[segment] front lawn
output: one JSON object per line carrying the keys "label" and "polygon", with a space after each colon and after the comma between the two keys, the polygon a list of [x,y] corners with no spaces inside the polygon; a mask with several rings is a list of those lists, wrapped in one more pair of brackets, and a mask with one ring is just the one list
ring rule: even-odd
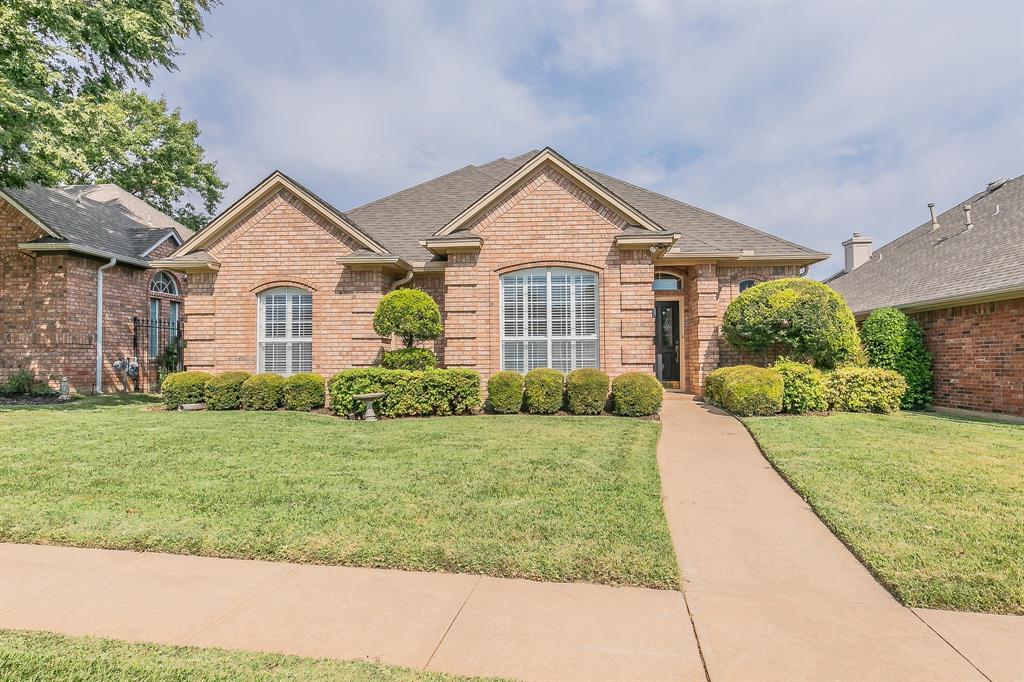
{"label": "front lawn", "polygon": [[143,680],[150,682],[235,682],[240,680],[263,682],[290,680],[308,682],[451,682],[471,679],[362,661],[343,661],[203,648],[123,642],[85,637],[68,637],[42,632],[0,630],[0,680],[31,680],[35,682],[110,682],[114,681],[133,682]]}
{"label": "front lawn", "polygon": [[353,422],[325,416],[284,412],[163,412],[152,399],[123,397],[86,398],[66,406],[0,407],[0,541],[31,542],[374,567],[477,573],[506,577],[677,588],[677,567],[661,504],[655,449],[659,423],[612,417],[485,416]]}
{"label": "front lawn", "polygon": [[752,418],[745,421],[771,462],[835,532],[903,603],[919,607],[1024,614],[1024,426],[925,413],[899,413],[891,415],[835,414],[826,417],[812,416]]}

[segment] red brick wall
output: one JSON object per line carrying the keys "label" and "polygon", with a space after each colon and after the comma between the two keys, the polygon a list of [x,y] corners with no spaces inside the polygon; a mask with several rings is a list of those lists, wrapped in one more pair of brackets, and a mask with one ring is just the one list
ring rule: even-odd
{"label": "red brick wall", "polygon": [[652,287],[653,267],[648,251],[619,251],[612,242],[624,223],[579,187],[550,167],[539,169],[497,206],[479,218],[470,229],[484,239],[480,253],[450,254],[445,274],[445,360],[448,367],[468,367],[480,372],[484,380],[500,369],[500,307],[499,276],[506,272],[530,267],[561,266],[597,272],[599,279],[599,364],[611,377],[629,371],[652,372],[654,362],[652,309],[654,302]]}
{"label": "red brick wall", "polygon": [[189,276],[189,293],[185,305],[186,366],[190,369],[211,371],[240,370],[255,372],[257,367],[257,321],[259,292],[277,286],[299,287],[313,292],[313,371],[328,376],[344,368],[374,364],[386,343],[372,330],[372,317],[381,296],[388,291],[394,278],[378,270],[356,270],[337,264],[336,259],[360,247],[297,197],[284,190],[264,201],[210,247],[211,252],[221,263],[220,271]]}
{"label": "red brick wall", "polygon": [[1024,416],[1024,297],[998,302],[946,308],[912,315],[921,323],[934,364],[934,404],[938,406],[1003,413]]}

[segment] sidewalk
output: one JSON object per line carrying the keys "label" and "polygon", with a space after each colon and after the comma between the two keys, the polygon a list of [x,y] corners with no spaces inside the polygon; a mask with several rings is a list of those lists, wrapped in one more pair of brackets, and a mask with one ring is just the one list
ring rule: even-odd
{"label": "sidewalk", "polygon": [[91,635],[126,640],[275,652],[316,657],[376,660],[385,663],[464,675],[499,676],[528,680],[704,680],[704,672],[680,592],[580,584],[545,583],[474,576],[235,560],[161,554],[0,543],[0,628],[48,630],[73,635]]}
{"label": "sidewalk", "polygon": [[666,511],[683,578],[683,589],[711,681],[723,680],[1024,680],[1024,617],[906,609],[893,599],[768,464],[743,426],[728,414],[679,394],[668,394],[662,413],[663,431],[658,452]]}

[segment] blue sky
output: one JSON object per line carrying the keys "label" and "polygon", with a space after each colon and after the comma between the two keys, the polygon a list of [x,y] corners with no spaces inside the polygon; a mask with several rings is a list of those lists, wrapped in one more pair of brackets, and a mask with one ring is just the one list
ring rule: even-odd
{"label": "blue sky", "polygon": [[[204,39],[185,42],[178,72],[159,74],[150,89],[200,122],[203,143],[229,184],[227,203],[278,167],[344,210],[460,167],[549,145],[581,165],[600,170],[809,246],[841,256],[840,242],[856,229],[883,243],[927,220],[927,201],[945,209],[984,187],[990,179],[1024,173],[1024,2],[859,3],[442,3],[229,2],[211,14]],[[819,278],[838,268],[838,257],[812,271]]]}

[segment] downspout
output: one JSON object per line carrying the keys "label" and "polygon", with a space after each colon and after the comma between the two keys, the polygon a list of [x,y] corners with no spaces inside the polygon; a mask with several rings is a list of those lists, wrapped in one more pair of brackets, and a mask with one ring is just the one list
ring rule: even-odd
{"label": "downspout", "polygon": [[99,267],[97,271],[96,323],[96,356],[95,379],[95,394],[102,394],[103,345],[103,290],[104,272],[118,263],[116,258],[111,258],[109,262]]}
{"label": "downspout", "polygon": [[400,279],[393,282],[389,289],[392,291],[408,283],[413,279],[414,273],[411,269],[407,274]]}

